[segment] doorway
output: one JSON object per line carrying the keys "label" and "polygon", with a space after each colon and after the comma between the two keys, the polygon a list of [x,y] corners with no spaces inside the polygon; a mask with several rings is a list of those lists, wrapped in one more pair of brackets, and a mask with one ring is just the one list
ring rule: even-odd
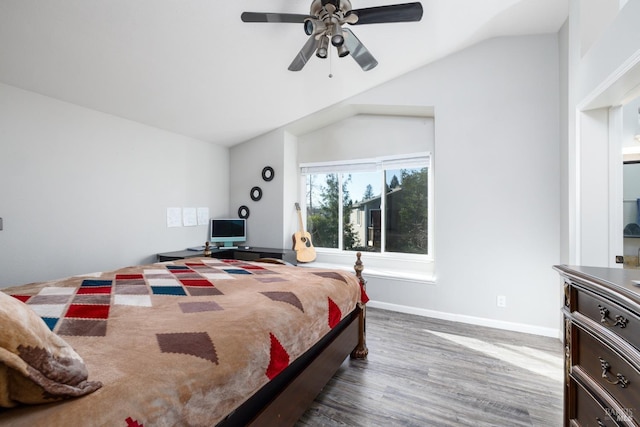
{"label": "doorway", "polygon": [[640,161],[624,161],[623,166],[623,221],[624,227],[623,231],[624,247],[624,268],[640,269]]}

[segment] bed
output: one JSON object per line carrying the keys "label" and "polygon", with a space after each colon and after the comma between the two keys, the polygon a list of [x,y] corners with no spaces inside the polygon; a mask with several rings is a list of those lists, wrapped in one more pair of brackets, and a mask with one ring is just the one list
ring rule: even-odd
{"label": "bed", "polygon": [[189,426],[293,425],[348,355],[364,359],[367,355],[364,330],[366,294],[359,252],[353,272],[283,265],[271,260],[246,261],[199,258],[123,268],[112,272],[2,289],[0,300],[0,425],[24,426],[85,425],[131,426]]}

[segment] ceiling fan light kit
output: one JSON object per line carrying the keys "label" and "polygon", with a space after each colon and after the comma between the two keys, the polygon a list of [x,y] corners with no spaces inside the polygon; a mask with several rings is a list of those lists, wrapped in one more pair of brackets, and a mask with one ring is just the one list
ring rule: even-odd
{"label": "ceiling fan light kit", "polygon": [[280,13],[243,12],[241,18],[243,22],[262,23],[302,23],[304,31],[309,38],[288,68],[291,71],[300,71],[314,54],[320,58],[327,58],[329,42],[336,48],[339,57],[344,57],[350,54],[353,58],[364,71],[372,70],[379,63],[351,30],[344,27],[345,24],[356,25],[382,23],[407,22],[416,22],[421,20],[423,12],[422,4],[418,2],[381,6],[359,9],[352,9],[350,0],[312,0],[309,15]]}
{"label": "ceiling fan light kit", "polygon": [[327,36],[323,36],[320,41],[320,44],[316,51],[316,56],[320,58],[327,58],[328,52],[329,39]]}

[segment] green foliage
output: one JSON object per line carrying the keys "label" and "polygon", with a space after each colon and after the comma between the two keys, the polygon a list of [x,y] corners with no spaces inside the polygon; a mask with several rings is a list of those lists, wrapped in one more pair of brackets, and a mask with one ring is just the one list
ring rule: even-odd
{"label": "green foliage", "polygon": [[367,184],[365,192],[363,196],[363,201],[365,201],[373,198],[374,197],[373,188],[371,184]]}
{"label": "green foliage", "polygon": [[390,189],[394,189],[400,186],[400,183],[398,177],[395,175],[394,175],[391,180],[389,186]]}
{"label": "green foliage", "polygon": [[312,237],[312,241],[315,247],[338,248],[338,177],[334,174],[327,174],[325,184],[321,188],[321,197],[320,206],[315,208],[309,215],[307,220],[309,232]]}
{"label": "green foliage", "polygon": [[[386,189],[386,251],[391,252],[426,254],[428,249],[428,213],[427,168],[417,169],[401,169],[399,178],[395,174]],[[377,250],[373,248],[364,247],[358,238],[350,219],[353,204],[347,188],[351,175],[344,178],[342,184],[342,200],[339,200],[339,178],[337,174],[326,174],[325,183],[320,185],[320,191],[310,189],[311,193],[319,195],[318,201],[314,207],[310,202],[307,218],[308,230],[311,234],[315,247],[338,248],[339,224],[338,218],[340,203],[343,209],[343,250]],[[363,201],[374,198],[372,185],[367,185]],[[310,179],[310,188],[317,184],[312,184]]]}
{"label": "green foliage", "polygon": [[397,211],[392,213],[388,210],[387,217],[396,219],[392,224],[388,224],[387,243],[387,251],[410,253],[419,253],[426,254],[428,248],[427,243],[428,231],[427,168],[423,168],[418,171],[402,170],[401,174],[402,182],[401,186],[402,190],[396,203]]}
{"label": "green foliage", "polygon": [[[312,236],[312,241],[315,247],[338,248],[339,223],[338,219],[339,211],[339,182],[337,174],[327,174],[325,185],[321,187],[320,198],[321,198],[320,207],[318,208],[308,216],[308,225],[309,231]],[[357,237],[349,221],[352,204],[347,187],[351,179],[350,175],[345,179],[343,179],[342,188],[343,196],[342,200],[343,212],[343,239],[344,249],[349,250],[357,243]]]}

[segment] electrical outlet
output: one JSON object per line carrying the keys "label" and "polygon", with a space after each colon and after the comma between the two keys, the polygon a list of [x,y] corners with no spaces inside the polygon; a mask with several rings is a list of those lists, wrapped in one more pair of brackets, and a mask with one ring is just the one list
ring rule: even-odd
{"label": "electrical outlet", "polygon": [[0,231],[4,230],[3,229],[3,220],[0,216]]}
{"label": "electrical outlet", "polygon": [[496,302],[498,307],[506,307],[506,296],[500,295],[498,295],[497,298]]}
{"label": "electrical outlet", "polygon": [[624,262],[624,256],[615,256],[615,262],[619,264],[625,263]]}

